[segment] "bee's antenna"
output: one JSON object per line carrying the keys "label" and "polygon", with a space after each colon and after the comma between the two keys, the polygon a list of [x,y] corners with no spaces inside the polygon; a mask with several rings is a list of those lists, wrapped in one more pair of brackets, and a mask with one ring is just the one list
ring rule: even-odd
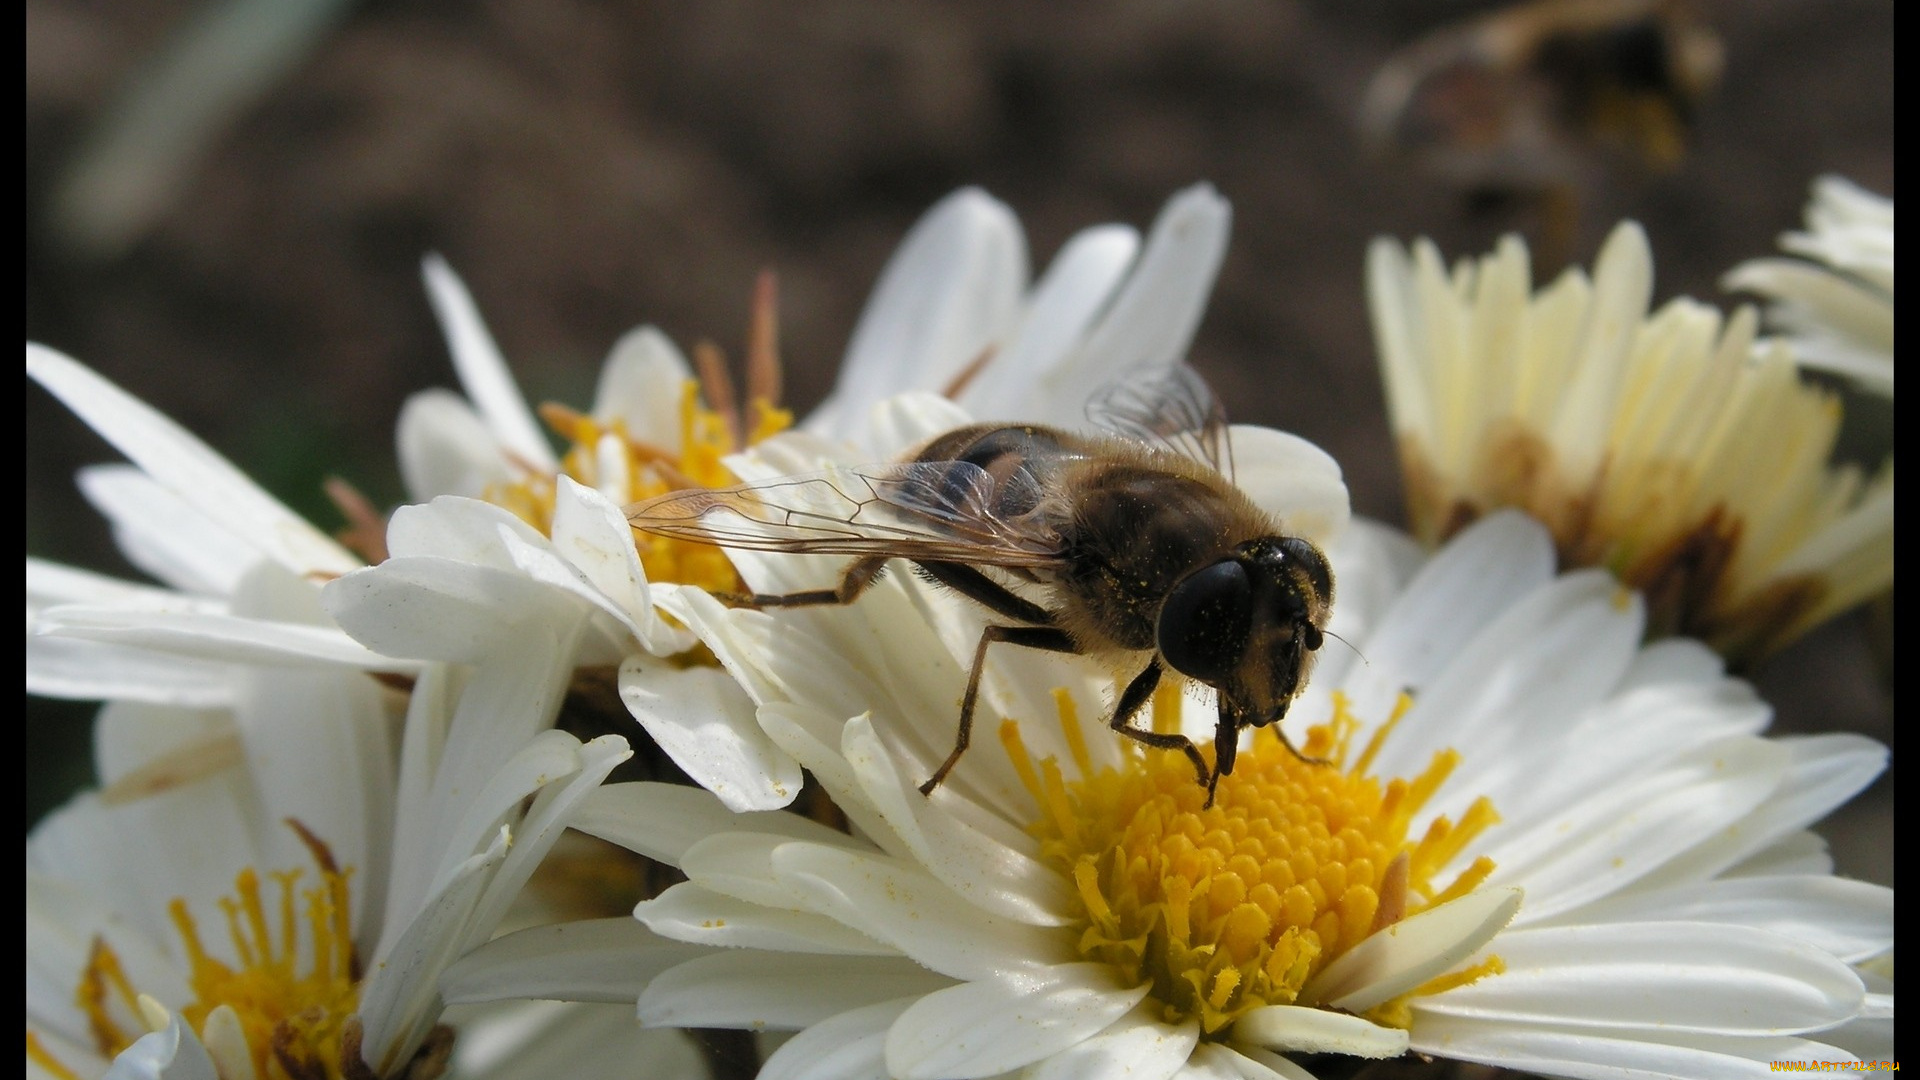
{"label": "bee's antenna", "polygon": [[1321,630],[1322,634],[1340,642],[1356,654],[1362,663],[1370,667],[1370,663],[1364,653],[1344,637],[1329,630]]}

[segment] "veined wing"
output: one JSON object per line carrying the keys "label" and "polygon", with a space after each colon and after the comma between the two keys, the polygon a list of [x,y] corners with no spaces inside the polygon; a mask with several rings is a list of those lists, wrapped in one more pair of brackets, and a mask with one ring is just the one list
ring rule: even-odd
{"label": "veined wing", "polygon": [[1122,380],[1105,387],[1085,407],[1089,420],[1100,428],[1134,440],[1156,445],[1207,464],[1231,481],[1233,468],[1226,411],[1203,378],[1188,365],[1178,364],[1159,374]]}
{"label": "veined wing", "polygon": [[628,507],[629,525],[653,534],[735,548],[817,554],[876,555],[1010,567],[1053,568],[1061,564],[1061,540],[1036,509],[1041,496],[1034,479],[1022,470],[997,483],[984,469],[965,461],[923,461],[840,468],[723,489],[692,489],[674,492]]}

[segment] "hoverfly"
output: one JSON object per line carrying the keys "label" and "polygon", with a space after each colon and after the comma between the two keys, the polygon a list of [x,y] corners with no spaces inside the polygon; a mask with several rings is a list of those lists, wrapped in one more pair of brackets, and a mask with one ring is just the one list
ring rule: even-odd
{"label": "hoverfly", "polygon": [[[1133,673],[1108,718],[1110,728],[1147,746],[1180,751],[1192,762],[1211,802],[1220,777],[1232,773],[1240,729],[1276,724],[1304,684],[1329,617],[1334,585],[1326,557],[1308,540],[1292,535],[1233,484],[1225,414],[1202,378],[1184,365],[1149,383],[1119,385],[1087,409],[1103,433],[1087,434],[1034,425],[974,424],[935,437],[903,461],[779,478],[727,489],[678,491],[630,507],[629,523],[641,531],[735,548],[855,557],[835,588],[741,598],[755,608],[851,604],[895,558],[910,561],[924,577],[961,593],[997,616],[978,639],[962,703],[953,751],[919,790],[930,795],[967,749],[987,651],[994,643],[1091,656]],[[1197,681],[1218,691],[1214,765],[1184,735],[1136,728],[1132,723],[1162,679]]]}

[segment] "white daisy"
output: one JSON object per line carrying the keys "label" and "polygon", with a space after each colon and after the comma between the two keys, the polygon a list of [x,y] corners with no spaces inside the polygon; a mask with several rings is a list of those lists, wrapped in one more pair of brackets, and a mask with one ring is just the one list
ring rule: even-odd
{"label": "white daisy", "polygon": [[1768,324],[1787,335],[1797,360],[1805,367],[1826,371],[1850,380],[1869,391],[1892,399],[1894,376],[1894,203],[1836,175],[1817,179],[1806,212],[1806,230],[1782,235],[1780,247],[1801,259],[1767,258],[1750,260],[1734,268],[1723,281],[1724,289],[1754,293],[1769,299]]}
{"label": "white daisy", "polygon": [[28,842],[29,1063],[54,1075],[98,1075],[115,1056],[140,1075],[251,1077],[272,1057],[315,1064],[326,1075],[400,1076],[415,1060],[439,1057],[440,972],[490,936],[583,795],[630,753],[617,735],[584,742],[550,728],[584,627],[575,608],[539,593],[504,617],[463,627],[462,651],[427,660],[379,655],[350,638],[322,610],[320,581],[351,571],[354,561],[190,435],[69,358],[29,345],[27,369],[136,463],[89,475],[89,491],[117,524],[129,556],[178,588],[176,592],[29,561],[28,689],[107,701],[96,743],[103,787],[43,821]]}
{"label": "white daisy", "polygon": [[1575,268],[1535,293],[1524,243],[1508,237],[1491,256],[1446,270],[1434,245],[1423,240],[1409,253],[1390,241],[1376,241],[1369,255],[1370,302],[1414,534],[1431,546],[1492,509],[1515,505],[1549,525],[1564,566],[1604,566],[1645,594],[1654,632],[1696,635],[1737,661],[1768,654],[1821,622],[1889,588],[1893,579],[1893,475],[1891,461],[1872,480],[1830,459],[1842,418],[1836,397],[1799,381],[1791,352],[1780,345],[1755,347],[1756,316],[1745,307],[1726,320],[1715,309],[1679,297],[1649,316],[1653,264],[1644,234],[1630,222],[1617,228],[1602,249],[1591,279]]}
{"label": "white daisy", "polygon": [[[966,604],[905,574],[890,575],[848,609],[767,615],[686,596],[689,621],[755,696],[767,734],[810,770],[846,814],[849,833],[781,812],[735,817],[707,793],[647,784],[606,786],[592,796],[577,826],[680,868],[690,880],[639,906],[639,919],[668,938],[732,948],[665,971],[639,997],[649,1024],[799,1030],[765,1065],[762,1078],[1052,1076],[1306,1076],[1300,1053],[1392,1057],[1408,1051],[1566,1076],[1759,1076],[1770,1059],[1848,1060],[1816,1033],[1891,1012],[1891,996],[1869,996],[1851,964],[1891,951],[1891,891],[1833,878],[1818,839],[1804,830],[1881,771],[1885,749],[1856,735],[1766,740],[1767,708],[1698,644],[1678,639],[1642,648],[1643,605],[1597,570],[1555,576],[1551,540],[1535,523],[1508,513],[1473,526],[1423,567],[1405,540],[1359,525],[1329,549],[1343,590],[1332,628],[1352,650],[1332,646],[1290,719],[1296,744],[1337,764],[1308,763],[1257,732],[1210,809],[1187,761],[1101,731],[1104,681],[1061,659],[1013,650],[994,656],[977,731],[988,731],[930,798],[915,790],[952,745],[955,701],[980,621]],[[1162,694],[1155,723],[1204,731],[1210,709]],[[813,570],[760,555],[752,572],[796,583]]]}

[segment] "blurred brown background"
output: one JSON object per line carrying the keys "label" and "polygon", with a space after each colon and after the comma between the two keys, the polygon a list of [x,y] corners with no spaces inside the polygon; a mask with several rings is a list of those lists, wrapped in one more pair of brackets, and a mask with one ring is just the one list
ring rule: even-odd
{"label": "blurred brown background", "polygon": [[[1354,121],[1368,77],[1395,48],[1486,4],[1208,0],[1089,3],[716,0],[697,4],[380,2],[344,8],[192,161],[179,189],[128,247],[92,253],[54,220],[55,191],[115,93],[202,8],[177,0],[26,3],[26,336],[72,353],[182,422],[318,522],[339,521],[317,493],[321,477],[339,473],[388,506],[399,498],[390,433],[406,394],[453,378],[417,276],[422,253],[442,251],[465,277],[529,396],[585,403],[603,353],[626,328],[652,321],[686,345],[708,336],[738,355],[754,273],[778,270],[789,401],[804,410],[822,396],[875,274],[922,210],[958,185],[981,184],[1024,219],[1036,270],[1075,229],[1113,219],[1145,227],[1176,188],[1209,179],[1234,203],[1233,244],[1192,357],[1243,420],[1285,427],[1317,440],[1344,464],[1359,512],[1398,521],[1399,496],[1365,311],[1361,267],[1369,237],[1432,235],[1450,256],[1482,253],[1501,231],[1538,226],[1526,206],[1468,208],[1460,194],[1408,167],[1375,163],[1360,151]],[[1831,170],[1889,195],[1893,184],[1893,10],[1890,2],[1700,4],[1726,45],[1722,87],[1701,105],[1691,153],[1673,174],[1622,176],[1588,193],[1574,254],[1584,263],[1615,219],[1632,215],[1648,227],[1658,263],[1657,300],[1681,293],[1724,303],[1717,277],[1797,225],[1811,179]],[[73,469],[114,455],[42,392],[27,390],[27,552],[124,574],[99,520],[72,489]],[[1891,698],[1851,620],[1802,643],[1758,675],[1788,729],[1863,731],[1891,742]],[[87,779],[88,706],[29,702],[27,824]],[[1891,882],[1891,780],[1829,825],[1843,872]]]}

